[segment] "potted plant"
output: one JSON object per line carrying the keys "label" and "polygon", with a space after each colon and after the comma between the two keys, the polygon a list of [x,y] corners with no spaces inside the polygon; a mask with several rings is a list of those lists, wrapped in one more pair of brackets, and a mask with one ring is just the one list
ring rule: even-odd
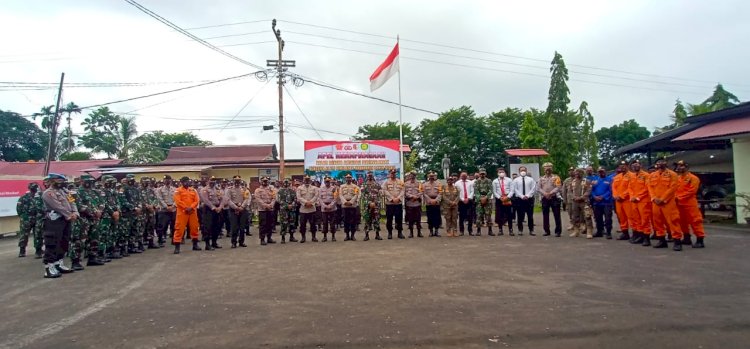
{"label": "potted plant", "polygon": [[750,194],[746,193],[734,193],[734,199],[736,207],[741,210],[742,213],[746,222],[746,223],[750,224]]}

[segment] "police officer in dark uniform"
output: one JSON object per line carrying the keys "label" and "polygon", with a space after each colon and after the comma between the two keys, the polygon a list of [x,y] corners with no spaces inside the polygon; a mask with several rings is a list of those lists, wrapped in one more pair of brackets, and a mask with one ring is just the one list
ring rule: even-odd
{"label": "police officer in dark uniform", "polygon": [[61,276],[61,274],[74,272],[63,264],[63,259],[69,248],[69,243],[72,223],[78,218],[78,211],[73,198],[70,194],[64,187],[65,178],[62,174],[50,173],[47,178],[52,182],[52,186],[43,193],[42,197],[45,209],[45,218],[43,238],[45,247],[44,251],[43,262],[45,265],[45,278],[56,278]]}

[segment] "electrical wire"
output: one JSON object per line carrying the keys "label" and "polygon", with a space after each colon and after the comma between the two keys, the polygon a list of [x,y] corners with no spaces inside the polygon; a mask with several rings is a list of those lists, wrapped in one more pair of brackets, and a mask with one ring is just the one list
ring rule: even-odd
{"label": "electrical wire", "polygon": [[313,125],[309,119],[306,115],[301,109],[289,90],[288,90],[286,86],[283,86],[284,90],[288,93],[287,94],[293,102],[293,103],[297,108],[297,109],[307,122],[310,127],[314,130],[320,138],[322,141],[323,137],[322,136]]}
{"label": "electrical wire", "polygon": [[242,113],[247,106],[253,101],[268,84],[271,80],[267,79],[265,83],[257,90],[245,104],[235,115],[229,122],[227,122],[225,126],[221,129],[220,133],[241,113]]}
{"label": "electrical wire", "polygon": [[259,20],[247,21],[231,23],[204,26],[188,28],[184,29],[187,30],[200,30],[204,29],[222,27],[239,25],[244,24],[250,24],[262,22],[267,22],[272,21],[269,19],[262,19],[264,20]]}

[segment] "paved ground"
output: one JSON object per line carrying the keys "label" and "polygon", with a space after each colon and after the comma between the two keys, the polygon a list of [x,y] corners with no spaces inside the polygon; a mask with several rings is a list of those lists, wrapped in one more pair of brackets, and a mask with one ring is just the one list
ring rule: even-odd
{"label": "paved ground", "polygon": [[0,239],[0,310],[0,348],[145,348],[162,347],[185,348],[224,347],[263,348],[644,348],[747,348],[750,341],[750,234],[740,229],[713,228],[705,250],[687,249],[681,253],[636,246],[620,241],[599,239],[528,237],[429,238],[395,241],[343,242],[343,233],[339,242],[292,244],[206,252],[186,251],[175,257],[169,249],[156,250],[53,280],[43,280],[40,260],[16,257],[15,238]]}

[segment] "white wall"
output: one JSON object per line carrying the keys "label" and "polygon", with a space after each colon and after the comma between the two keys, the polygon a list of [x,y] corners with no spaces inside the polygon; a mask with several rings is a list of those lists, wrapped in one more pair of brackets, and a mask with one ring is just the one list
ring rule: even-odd
{"label": "white wall", "polygon": [[[736,193],[746,193],[750,194],[750,178],[744,174],[750,173],[750,137],[746,137],[744,138],[732,139],[733,155],[734,177],[736,189],[735,190]],[[738,207],[737,217],[737,223],[746,224],[745,218],[746,214]],[[739,207],[741,199],[737,198],[737,205]]]}

